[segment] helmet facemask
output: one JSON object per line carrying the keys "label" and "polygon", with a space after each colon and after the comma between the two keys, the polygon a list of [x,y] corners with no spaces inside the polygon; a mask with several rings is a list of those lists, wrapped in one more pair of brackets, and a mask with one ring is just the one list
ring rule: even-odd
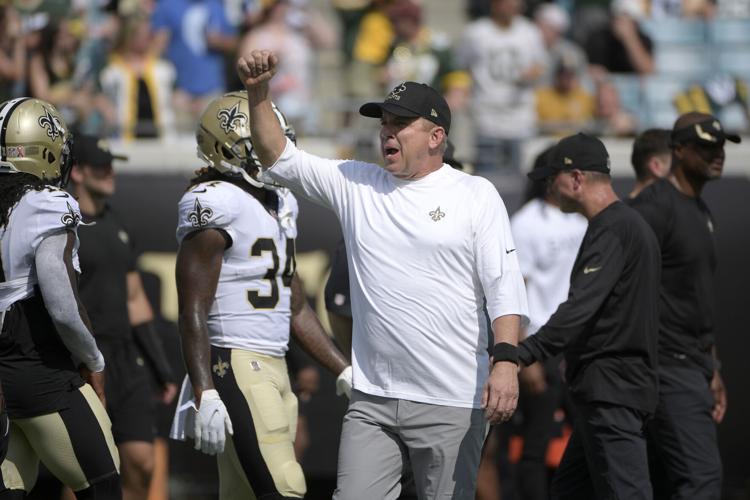
{"label": "helmet facemask", "polygon": [[73,147],[73,138],[69,136],[66,140],[61,151],[60,166],[60,175],[56,183],[58,187],[65,188],[69,181],[70,175],[74,162],[72,151]]}

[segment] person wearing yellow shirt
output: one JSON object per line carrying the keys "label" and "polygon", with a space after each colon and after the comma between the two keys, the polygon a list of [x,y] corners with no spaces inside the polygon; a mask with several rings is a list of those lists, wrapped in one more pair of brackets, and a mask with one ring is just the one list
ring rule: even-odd
{"label": "person wearing yellow shirt", "polygon": [[562,62],[556,69],[554,81],[552,86],[539,88],[536,92],[536,100],[538,123],[541,132],[563,136],[585,128],[590,124],[594,116],[595,102],[593,97],[580,85],[574,68]]}

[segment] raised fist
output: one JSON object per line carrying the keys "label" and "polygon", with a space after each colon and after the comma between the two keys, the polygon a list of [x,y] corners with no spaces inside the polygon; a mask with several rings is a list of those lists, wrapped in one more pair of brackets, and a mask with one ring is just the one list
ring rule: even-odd
{"label": "raised fist", "polygon": [[265,84],[274,76],[278,68],[278,58],[273,52],[266,50],[254,50],[249,53],[239,58],[237,62],[237,72],[240,79],[248,89]]}

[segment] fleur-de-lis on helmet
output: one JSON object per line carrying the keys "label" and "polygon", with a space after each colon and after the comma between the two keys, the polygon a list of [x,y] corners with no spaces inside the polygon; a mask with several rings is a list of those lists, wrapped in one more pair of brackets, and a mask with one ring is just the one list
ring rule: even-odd
{"label": "fleur-de-lis on helmet", "polygon": [[81,219],[81,215],[73,209],[69,202],[66,203],[68,211],[62,215],[61,220],[62,224],[69,228],[74,228],[80,223]]}
{"label": "fleur-de-lis on helmet", "polygon": [[191,223],[193,227],[198,228],[205,226],[213,215],[213,210],[208,207],[203,207],[198,199],[196,198],[193,211],[189,213],[187,218]]}
{"label": "fleur-de-lis on helmet", "polygon": [[238,102],[232,107],[219,110],[217,117],[219,120],[221,126],[225,133],[229,133],[230,131],[235,129],[239,126],[245,125],[248,119],[247,115],[241,112],[239,108],[240,103]]}
{"label": "fleur-de-lis on helmet", "polygon": [[45,114],[39,117],[38,123],[41,127],[45,128],[48,136],[54,141],[63,134],[64,130],[59,120],[51,114],[49,110],[45,107],[43,107]]}

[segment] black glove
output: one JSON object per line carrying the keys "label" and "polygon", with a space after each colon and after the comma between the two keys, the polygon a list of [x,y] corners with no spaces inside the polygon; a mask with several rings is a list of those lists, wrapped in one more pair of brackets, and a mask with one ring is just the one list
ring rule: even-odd
{"label": "black glove", "polygon": [[167,357],[162,343],[153,321],[150,321],[136,326],[132,328],[133,337],[136,343],[141,350],[158,382],[162,386],[168,383],[176,383],[176,378],[173,372],[172,367]]}

